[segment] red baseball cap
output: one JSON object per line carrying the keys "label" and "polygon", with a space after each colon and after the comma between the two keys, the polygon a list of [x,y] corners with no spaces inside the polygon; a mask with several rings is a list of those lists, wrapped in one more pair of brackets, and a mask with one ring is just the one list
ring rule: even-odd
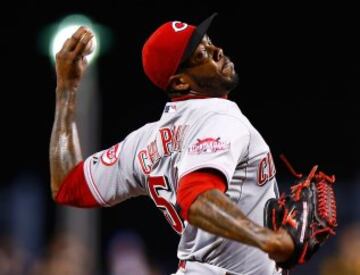
{"label": "red baseball cap", "polygon": [[167,22],[156,29],[147,40],[144,45],[142,51],[142,62],[145,73],[153,83],[161,89],[166,90],[168,86],[170,77],[175,74],[180,64],[189,58],[198,45],[199,44],[217,13],[214,13],[197,26],[190,25],[184,22],[176,21]]}

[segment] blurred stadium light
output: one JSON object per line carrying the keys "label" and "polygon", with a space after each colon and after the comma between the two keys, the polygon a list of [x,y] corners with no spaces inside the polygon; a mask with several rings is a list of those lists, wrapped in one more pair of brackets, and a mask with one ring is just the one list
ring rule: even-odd
{"label": "blurred stadium light", "polygon": [[54,33],[49,46],[49,53],[52,59],[55,60],[56,53],[60,50],[62,46],[66,39],[70,38],[73,33],[81,26],[85,26],[89,28],[95,34],[94,41],[94,50],[87,58],[89,63],[96,58],[99,52],[100,44],[99,38],[97,33],[90,19],[83,15],[71,15],[64,18],[59,24],[55,33]]}
{"label": "blurred stadium light", "polygon": [[95,61],[97,57],[101,54],[105,53],[111,46],[112,40],[113,35],[109,28],[94,22],[88,17],[84,15],[78,14],[73,14],[66,17],[58,22],[45,27],[40,33],[38,43],[40,50],[43,54],[50,56],[52,62],[55,62],[55,55],[61,48],[66,39],[71,37],[78,27],[82,26],[86,26],[94,33],[95,37],[95,48],[94,52],[87,57],[89,63]]}

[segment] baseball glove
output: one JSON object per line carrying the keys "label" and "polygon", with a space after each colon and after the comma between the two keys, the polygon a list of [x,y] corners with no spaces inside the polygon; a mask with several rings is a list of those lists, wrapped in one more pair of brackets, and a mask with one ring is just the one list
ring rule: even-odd
{"label": "baseball glove", "polygon": [[287,195],[283,195],[278,199],[269,199],[265,205],[264,224],[271,229],[277,231],[280,227],[285,228],[293,240],[295,245],[294,252],[286,262],[277,263],[278,266],[285,269],[289,269],[298,264],[302,264],[308,261],[324,242],[328,239],[330,235],[335,235],[335,227],[337,226],[336,217],[336,205],[333,187],[335,180],[335,176],[329,176],[322,172],[317,170],[318,166],[314,166],[307,177],[303,177],[295,172],[285,158],[281,156],[289,168],[299,179],[291,188],[291,194]]}

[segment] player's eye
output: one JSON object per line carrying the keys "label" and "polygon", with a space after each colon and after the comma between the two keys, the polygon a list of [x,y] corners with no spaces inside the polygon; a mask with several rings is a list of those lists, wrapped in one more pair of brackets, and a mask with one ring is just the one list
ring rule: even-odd
{"label": "player's eye", "polygon": [[202,50],[202,54],[203,58],[208,58],[209,57],[209,53],[208,53],[207,49],[203,49],[205,50]]}
{"label": "player's eye", "polygon": [[200,50],[197,54],[196,57],[199,61],[201,61],[209,57],[209,54],[207,50],[205,49]]}

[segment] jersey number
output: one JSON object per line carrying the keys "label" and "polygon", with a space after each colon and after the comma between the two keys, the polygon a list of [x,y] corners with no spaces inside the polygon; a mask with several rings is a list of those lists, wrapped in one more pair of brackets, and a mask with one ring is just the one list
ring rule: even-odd
{"label": "jersey number", "polygon": [[162,176],[157,176],[153,177],[149,177],[148,184],[150,192],[150,194],[157,207],[161,209],[165,217],[170,224],[177,233],[181,234],[183,231],[184,227],[183,223],[175,209],[173,205],[164,198],[159,195],[158,190],[164,190],[169,191],[169,187],[166,178]]}

